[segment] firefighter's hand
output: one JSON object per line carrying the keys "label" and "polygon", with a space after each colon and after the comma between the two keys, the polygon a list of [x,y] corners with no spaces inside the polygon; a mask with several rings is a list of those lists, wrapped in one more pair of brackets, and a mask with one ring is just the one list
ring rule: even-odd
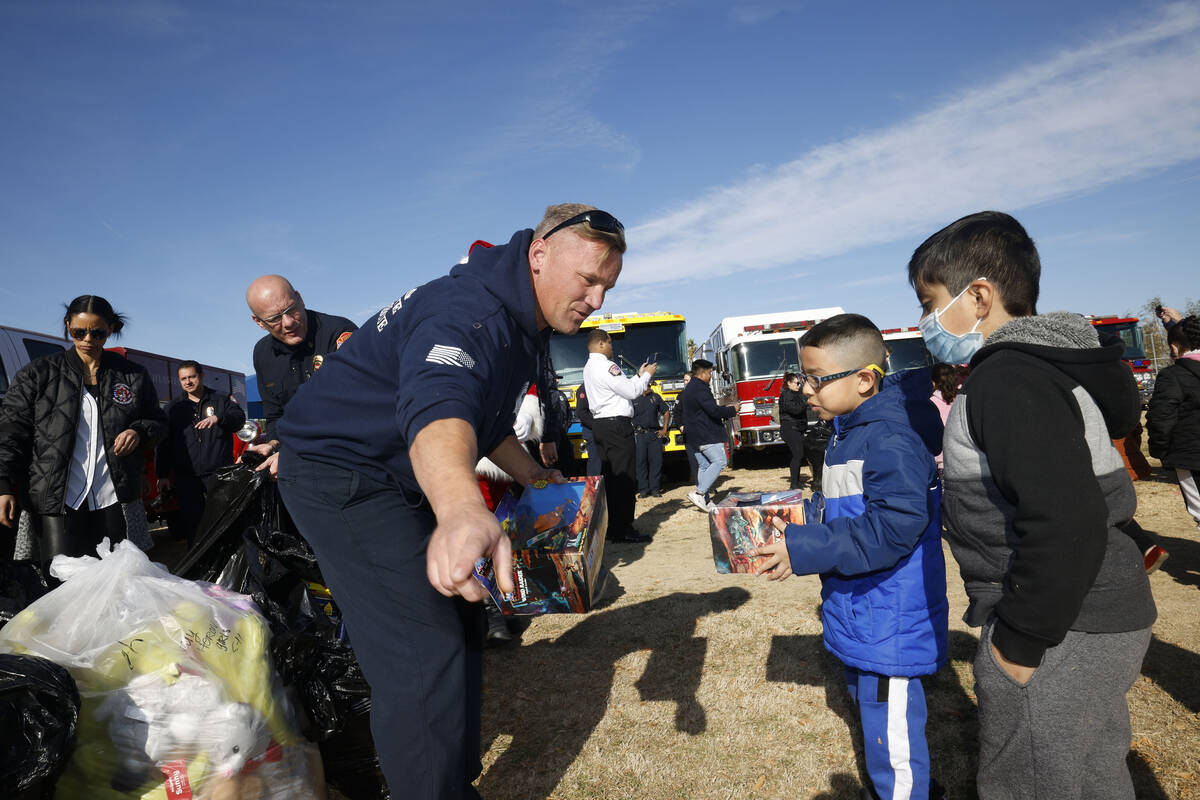
{"label": "firefighter's hand", "polygon": [[10,494],[4,494],[0,496],[0,524],[12,528],[17,517],[18,511],[15,495]]}
{"label": "firefighter's hand", "polygon": [[469,601],[476,602],[483,600],[487,593],[473,575],[476,559],[487,556],[493,560],[496,585],[500,592],[511,595],[515,590],[512,572],[512,555],[510,539],[502,530],[496,517],[482,504],[469,503],[455,508],[450,516],[441,515],[428,543],[426,555],[428,580],[438,592],[448,597],[458,595]]}
{"label": "firefighter's hand", "polygon": [[658,366],[658,362],[644,362],[639,369],[639,374],[652,376],[656,374]]}
{"label": "firefighter's hand", "polygon": [[755,574],[760,576],[766,574],[769,580],[775,581],[784,580],[793,574],[790,563],[790,559],[785,542],[761,545],[748,553],[752,557],[765,557],[769,559],[756,569]]}
{"label": "firefighter's hand", "polygon": [[527,478],[526,485],[544,481],[550,483],[560,484],[568,482],[559,469],[548,468],[540,468],[531,472]]}
{"label": "firefighter's hand", "polygon": [[257,471],[269,470],[270,477],[275,480],[278,475],[278,468],[279,452],[273,452],[254,470]]}
{"label": "firefighter's hand", "polygon": [[120,433],[115,437],[112,450],[112,454],[119,457],[127,455],[133,452],[138,448],[140,441],[140,435],[135,431],[131,429],[126,429]]}
{"label": "firefighter's hand", "polygon": [[539,453],[544,464],[549,465],[557,463],[558,457],[557,444],[553,442],[543,442],[539,444]]}
{"label": "firefighter's hand", "polygon": [[211,415],[197,422],[194,427],[198,430],[203,430],[214,426],[218,424],[219,420],[217,416]]}

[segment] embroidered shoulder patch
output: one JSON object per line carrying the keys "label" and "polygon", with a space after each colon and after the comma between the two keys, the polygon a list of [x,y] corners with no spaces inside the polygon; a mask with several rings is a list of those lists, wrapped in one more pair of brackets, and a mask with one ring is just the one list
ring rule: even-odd
{"label": "embroidered shoulder patch", "polygon": [[621,376],[623,373],[619,366],[615,364],[611,364],[609,370],[610,374],[617,376]]}
{"label": "embroidered shoulder patch", "polygon": [[435,363],[472,369],[475,365],[475,360],[461,348],[442,345],[433,345],[426,358],[427,362]]}
{"label": "embroidered shoulder patch", "polygon": [[114,385],[112,393],[112,399],[117,403],[121,405],[128,405],[132,403],[134,399],[134,394],[130,386],[123,383]]}
{"label": "embroidered shoulder patch", "polygon": [[340,347],[352,336],[352,332],[343,332],[336,340],[335,345],[335,349]]}

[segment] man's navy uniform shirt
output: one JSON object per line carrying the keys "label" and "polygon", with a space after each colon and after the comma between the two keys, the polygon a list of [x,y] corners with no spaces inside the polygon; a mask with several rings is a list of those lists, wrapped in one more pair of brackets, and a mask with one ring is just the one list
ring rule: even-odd
{"label": "man's navy uniform shirt", "polygon": [[293,400],[279,426],[283,445],[309,461],[332,464],[399,487],[413,506],[423,499],[414,475],[408,450],[417,433],[436,419],[456,418],[467,421],[474,430],[480,457],[492,451],[511,433],[518,406],[537,376],[550,328],[540,334],[527,256],[533,230],[518,231],[507,245],[473,249],[467,263],[455,267],[450,274],[413,289],[369,319]]}
{"label": "man's navy uniform shirt", "polygon": [[669,413],[667,405],[658,394],[653,392],[648,395],[643,395],[632,401],[633,409],[632,424],[637,428],[652,430],[656,431],[661,430],[663,415]]}
{"label": "man's navy uniform shirt", "polygon": [[339,341],[345,343],[358,326],[348,319],[306,309],[307,327],[305,340],[296,346],[289,346],[268,334],[256,343],[253,353],[253,361],[267,426],[268,439],[278,440],[277,422],[283,414],[284,408],[296,394],[300,386],[308,381],[324,364],[324,359],[339,348]]}

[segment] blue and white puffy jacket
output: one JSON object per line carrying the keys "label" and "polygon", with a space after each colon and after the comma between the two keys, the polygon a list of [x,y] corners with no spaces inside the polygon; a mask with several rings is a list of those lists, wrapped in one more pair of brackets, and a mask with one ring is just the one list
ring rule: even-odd
{"label": "blue and white puffy jacket", "polygon": [[889,380],[881,392],[834,421],[835,432],[826,450],[823,484],[825,511],[823,523],[787,526],[786,542],[793,572],[797,574],[821,574],[824,645],[846,665],[887,676],[908,677],[934,673],[947,661],[948,609],[940,517],[941,491],[933,454],[912,427],[901,387]]}

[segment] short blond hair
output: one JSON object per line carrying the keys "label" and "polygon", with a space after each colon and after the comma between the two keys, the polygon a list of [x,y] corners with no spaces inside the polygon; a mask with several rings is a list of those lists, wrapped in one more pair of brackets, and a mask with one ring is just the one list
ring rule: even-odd
{"label": "short blond hair", "polygon": [[[565,203],[547,206],[543,219],[534,230],[534,239],[541,238],[551,229],[574,216],[599,209],[592,205],[573,203]],[[624,255],[627,247],[624,233],[620,231],[612,233],[595,229],[586,224],[571,227],[573,232],[582,238],[603,243],[609,246],[604,257],[613,251]]]}

